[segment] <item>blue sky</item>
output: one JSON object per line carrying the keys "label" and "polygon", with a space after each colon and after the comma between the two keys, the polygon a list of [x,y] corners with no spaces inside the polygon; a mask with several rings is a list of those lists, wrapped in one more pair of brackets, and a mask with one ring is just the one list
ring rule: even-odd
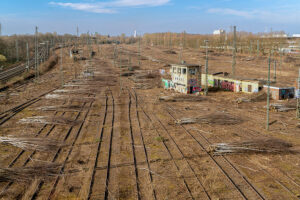
{"label": "blue sky", "polygon": [[283,30],[291,34],[296,33],[300,33],[300,0],[182,0],[1,0],[0,5],[0,21],[2,24],[2,34],[10,34],[33,33],[35,25],[39,26],[39,31],[44,32],[75,33],[77,24],[81,33],[88,31],[114,35],[122,33],[131,34],[136,30],[141,33],[154,32],[167,32],[165,31],[179,32],[186,31],[190,33],[212,33],[213,30],[221,28],[227,30],[233,25],[236,25],[238,30],[257,32],[263,32],[272,30]]}

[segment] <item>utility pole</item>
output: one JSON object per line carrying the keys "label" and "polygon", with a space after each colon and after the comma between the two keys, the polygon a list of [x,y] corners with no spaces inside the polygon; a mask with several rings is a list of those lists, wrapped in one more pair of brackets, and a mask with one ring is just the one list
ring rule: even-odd
{"label": "utility pole", "polygon": [[114,52],[113,56],[114,60],[114,67],[116,67],[116,63],[117,53],[117,47],[115,44],[114,48]]}
{"label": "utility pole", "polygon": [[98,34],[96,37],[96,42],[98,51],[98,55],[100,52],[100,46],[98,40]]}
{"label": "utility pole", "polygon": [[205,91],[204,93],[206,97],[208,93],[208,40],[205,40],[206,48],[206,56],[205,71]]}
{"label": "utility pole", "polygon": [[141,37],[139,37],[138,42],[139,47],[138,45],[139,51],[138,49],[139,55],[139,68],[141,65]]}
{"label": "utility pole", "polygon": [[276,84],[276,80],[277,76],[276,77],[277,73],[276,75],[277,65],[276,67],[277,63],[277,62],[278,61],[274,60],[274,81]]}
{"label": "utility pole", "polygon": [[16,41],[16,61],[19,62],[19,51],[18,42],[18,38]]}
{"label": "utility pole", "polygon": [[169,45],[170,50],[172,47],[172,33],[170,32]]}
{"label": "utility pole", "polygon": [[60,72],[61,84],[62,88],[64,86],[64,82],[63,67],[63,46],[61,43],[61,49],[60,47],[61,52],[60,50],[61,57],[60,62]]}
{"label": "utility pole", "polygon": [[234,26],[234,31],[233,46],[233,54],[232,69],[232,77],[235,77],[235,73],[236,59],[236,26]]}
{"label": "utility pole", "polygon": [[280,44],[280,69],[282,69],[282,63],[283,53],[282,44]]}
{"label": "utility pole", "polygon": [[76,50],[78,50],[79,36],[79,28],[77,25],[76,32],[76,43],[75,48],[76,46]]}
{"label": "utility pole", "polygon": [[299,68],[298,83],[298,89],[296,95],[297,93],[297,111],[296,116],[299,120],[300,118],[300,68]]}
{"label": "utility pole", "polygon": [[259,40],[257,40],[257,59],[259,57],[260,45]]}
{"label": "utility pole", "polygon": [[92,53],[91,40],[90,34],[88,34],[88,49],[90,60],[92,57]]}
{"label": "utility pole", "polygon": [[186,46],[186,31],[184,31],[183,34],[183,48],[187,47]]}
{"label": "utility pole", "polygon": [[46,41],[46,59],[49,59],[49,41]]}
{"label": "utility pole", "polygon": [[35,76],[36,80],[37,80],[39,76],[38,67],[38,58],[39,60],[38,55],[38,28],[36,25],[35,30]]}
{"label": "utility pole", "polygon": [[267,116],[266,129],[269,130],[269,120],[270,104],[270,73],[271,57],[271,50],[269,55],[268,62],[268,76],[267,87],[268,85],[267,92]]}
{"label": "utility pole", "polygon": [[120,94],[121,96],[122,86],[122,80],[121,82],[122,72],[121,74],[122,70],[121,72],[122,63],[122,59],[121,54],[122,56],[121,50],[121,46],[120,49],[120,59],[119,63],[120,73]]}
{"label": "utility pole", "polygon": [[128,53],[128,66],[129,64],[128,69],[131,69],[131,56],[129,52]]}
{"label": "utility pole", "polygon": [[87,49],[87,55],[88,53],[87,58],[89,55],[89,30],[87,33],[86,43]]}
{"label": "utility pole", "polygon": [[29,70],[29,66],[30,68],[29,63],[29,46],[27,41],[26,44],[26,54],[27,66],[26,67],[28,72]]}
{"label": "utility pole", "polygon": [[[297,118],[300,119],[300,69],[299,67],[298,81],[298,85],[297,98]],[[300,41],[299,43],[299,48],[300,46]]]}
{"label": "utility pole", "polygon": [[183,45],[184,44],[180,43],[180,50],[179,59],[179,63],[182,63],[183,61],[182,57]]}

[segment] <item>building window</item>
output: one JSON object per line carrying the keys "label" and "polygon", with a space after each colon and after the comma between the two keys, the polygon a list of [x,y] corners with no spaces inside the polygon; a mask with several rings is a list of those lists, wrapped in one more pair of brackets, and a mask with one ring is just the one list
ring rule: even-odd
{"label": "building window", "polygon": [[183,68],[182,71],[183,74],[186,74],[187,69],[185,68]]}
{"label": "building window", "polygon": [[189,74],[191,75],[195,75],[195,69],[189,69]]}
{"label": "building window", "polygon": [[176,67],[173,67],[173,73],[176,73]]}
{"label": "building window", "polygon": [[181,74],[181,68],[177,68],[178,70],[177,69],[178,74]]}

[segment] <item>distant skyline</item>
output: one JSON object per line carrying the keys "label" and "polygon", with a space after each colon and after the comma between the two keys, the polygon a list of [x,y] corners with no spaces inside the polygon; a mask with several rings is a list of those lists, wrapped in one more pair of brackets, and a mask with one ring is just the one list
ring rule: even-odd
{"label": "distant skyline", "polygon": [[300,33],[300,28],[299,24],[300,18],[300,0],[249,0],[245,1],[237,0],[144,0],[42,0],[13,0],[7,1],[2,0],[0,4],[0,22],[2,25],[2,35],[21,34],[33,34],[35,25],[39,27],[39,32],[51,32],[76,34],[76,28],[78,25],[80,34],[88,31],[94,33],[116,35],[123,33],[127,35],[133,35],[135,30],[140,34],[158,32],[180,32],[185,31],[189,33],[211,34],[215,29],[224,29],[229,32],[230,26],[236,25],[238,31],[256,32],[261,32],[278,31],[282,30],[289,34],[293,34]]}

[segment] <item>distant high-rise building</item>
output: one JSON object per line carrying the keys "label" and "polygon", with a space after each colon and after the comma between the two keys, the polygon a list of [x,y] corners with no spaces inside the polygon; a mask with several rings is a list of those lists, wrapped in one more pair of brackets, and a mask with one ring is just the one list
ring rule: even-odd
{"label": "distant high-rise building", "polygon": [[0,37],[2,34],[2,24],[0,22]]}
{"label": "distant high-rise building", "polygon": [[137,36],[137,31],[135,29],[134,34],[134,38],[138,37]]}

